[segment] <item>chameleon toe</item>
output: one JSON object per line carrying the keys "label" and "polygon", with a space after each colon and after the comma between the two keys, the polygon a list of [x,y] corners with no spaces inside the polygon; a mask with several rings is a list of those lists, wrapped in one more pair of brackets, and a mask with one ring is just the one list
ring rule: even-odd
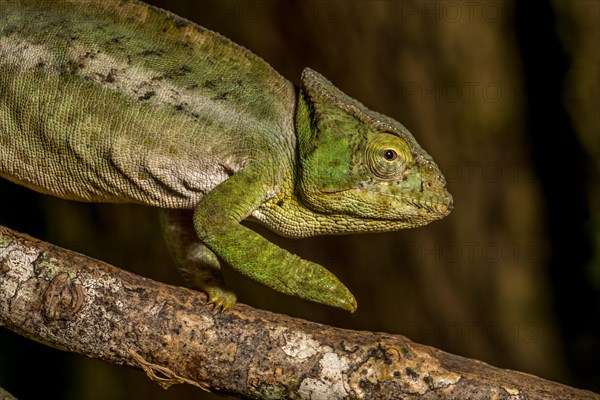
{"label": "chameleon toe", "polygon": [[224,288],[216,287],[212,287],[208,288],[203,288],[203,291],[207,293],[208,297],[207,303],[213,305],[216,313],[222,312],[227,310],[234,306],[236,302],[237,298],[234,292]]}

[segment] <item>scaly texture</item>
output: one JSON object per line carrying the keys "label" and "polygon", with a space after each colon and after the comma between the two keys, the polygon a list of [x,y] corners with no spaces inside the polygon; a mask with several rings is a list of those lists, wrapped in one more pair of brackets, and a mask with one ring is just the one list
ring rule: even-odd
{"label": "scaly texture", "polygon": [[[107,202],[134,202],[169,209],[162,220],[170,251],[193,287],[206,291],[216,307],[232,307],[236,297],[223,286],[218,256],[238,271],[280,292],[353,311],[357,302],[346,287],[326,269],[282,250],[238,222],[250,216],[282,235],[300,237],[328,233],[386,231],[423,225],[448,214],[453,204],[439,169],[405,127],[392,119],[372,111],[340,91],[318,73],[307,68],[302,75],[302,86],[298,89],[252,53],[217,34],[167,12],[133,0],[117,1],[0,0],[0,176],[39,191],[72,200]],[[194,220],[181,226],[185,214]]]}

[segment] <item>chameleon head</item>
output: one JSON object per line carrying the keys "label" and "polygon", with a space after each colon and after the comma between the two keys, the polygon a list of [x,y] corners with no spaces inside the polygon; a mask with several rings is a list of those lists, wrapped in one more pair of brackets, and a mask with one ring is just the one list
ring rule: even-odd
{"label": "chameleon head", "polygon": [[371,230],[382,231],[423,225],[448,215],[452,208],[452,198],[445,186],[445,180],[438,167],[403,125],[390,118],[370,110],[338,89],[321,75],[307,68],[302,75],[302,84],[296,118],[301,171],[297,184],[297,188],[301,201],[313,211],[354,217],[354,226],[343,225],[334,229],[335,233]]}

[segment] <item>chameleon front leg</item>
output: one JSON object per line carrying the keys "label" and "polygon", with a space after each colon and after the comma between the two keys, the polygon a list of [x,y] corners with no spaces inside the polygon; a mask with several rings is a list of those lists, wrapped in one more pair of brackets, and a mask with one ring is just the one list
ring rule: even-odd
{"label": "chameleon front leg", "polygon": [[160,213],[160,219],[164,236],[170,253],[186,282],[187,286],[207,293],[209,302],[215,305],[215,309],[226,309],[232,307],[236,301],[236,295],[226,288],[221,271],[219,260],[215,254],[199,240],[192,223],[193,217],[193,210],[162,209]]}
{"label": "chameleon front leg", "polygon": [[344,309],[353,312],[356,308],[356,300],[349,290],[330,272],[318,264],[304,260],[278,247],[255,232],[239,223],[264,202],[268,186],[258,168],[251,166],[240,171],[216,187],[201,199],[194,212],[194,226],[199,237],[209,248],[226,262],[235,270],[277,291],[320,303]]}

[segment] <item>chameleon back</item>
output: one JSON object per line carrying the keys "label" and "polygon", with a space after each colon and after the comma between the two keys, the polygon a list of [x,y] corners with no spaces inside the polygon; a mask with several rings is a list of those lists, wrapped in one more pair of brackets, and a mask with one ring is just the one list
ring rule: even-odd
{"label": "chameleon back", "polygon": [[132,1],[118,3],[98,1],[8,1],[0,2],[0,175],[38,191],[73,200],[115,202],[135,202],[163,207],[192,208],[204,194],[253,159],[264,157],[273,146],[294,149],[293,123],[295,88],[260,58],[225,38],[165,11]]}

